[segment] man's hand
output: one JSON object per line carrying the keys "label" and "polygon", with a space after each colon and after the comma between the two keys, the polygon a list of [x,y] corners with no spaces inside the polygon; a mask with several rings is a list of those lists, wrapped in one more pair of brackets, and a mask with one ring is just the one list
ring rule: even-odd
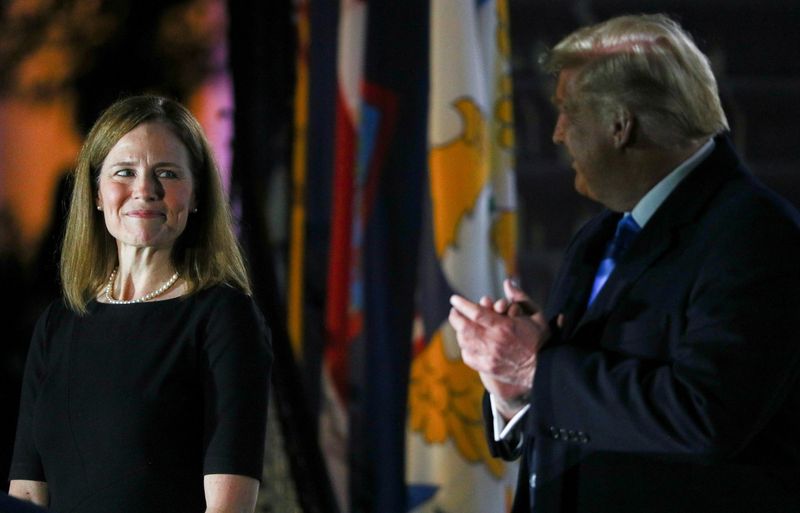
{"label": "man's hand", "polygon": [[504,285],[507,298],[493,302],[491,298],[485,297],[477,304],[457,295],[452,296],[449,320],[456,333],[463,361],[469,366],[480,373],[484,385],[493,396],[502,414],[510,417],[526,403],[526,397],[531,388],[536,367],[536,354],[549,336],[549,327],[542,313],[536,310],[525,294],[507,280]]}
{"label": "man's hand", "polygon": [[506,314],[510,316],[532,316],[540,310],[528,296],[510,279],[505,279],[503,284],[505,297],[500,299],[493,303],[490,297],[485,296],[481,299],[480,304],[485,307],[492,307],[497,313]]}

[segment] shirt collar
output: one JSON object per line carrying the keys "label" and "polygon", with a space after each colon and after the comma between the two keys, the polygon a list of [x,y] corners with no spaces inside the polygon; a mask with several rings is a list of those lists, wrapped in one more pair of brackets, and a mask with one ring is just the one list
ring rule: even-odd
{"label": "shirt collar", "polygon": [[658,183],[646,194],[639,201],[630,213],[638,225],[643,228],[656,211],[684,178],[693,170],[713,151],[715,144],[713,137],[691,156],[683,162]]}

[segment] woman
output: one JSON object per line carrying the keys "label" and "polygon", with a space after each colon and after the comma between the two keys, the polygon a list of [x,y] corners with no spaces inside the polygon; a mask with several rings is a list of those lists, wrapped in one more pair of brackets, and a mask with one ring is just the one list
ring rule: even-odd
{"label": "woman", "polygon": [[230,214],[221,189],[216,165],[199,124],[183,106],[159,97],[141,96],[120,100],[103,113],[91,131],[79,155],[61,259],[61,278],[65,300],[52,303],[37,322],[26,366],[15,449],[10,472],[10,494],[62,512],[229,512],[253,512],[262,465],[271,351],[267,329],[251,298],[245,265],[231,228]]}

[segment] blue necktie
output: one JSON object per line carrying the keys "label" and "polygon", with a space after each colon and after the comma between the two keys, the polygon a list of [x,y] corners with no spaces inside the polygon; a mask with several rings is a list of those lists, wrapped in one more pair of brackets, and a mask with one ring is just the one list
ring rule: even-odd
{"label": "blue necktie", "polygon": [[588,303],[590,306],[608,279],[615,267],[618,260],[627,250],[641,229],[630,214],[625,214],[620,220],[617,225],[614,237],[607,246],[603,257],[598,267],[589,299]]}

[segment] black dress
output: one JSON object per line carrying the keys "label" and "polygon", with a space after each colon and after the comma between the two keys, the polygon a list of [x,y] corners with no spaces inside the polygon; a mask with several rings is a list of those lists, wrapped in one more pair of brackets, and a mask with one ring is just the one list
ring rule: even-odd
{"label": "black dress", "polygon": [[21,399],[20,414],[10,479],[47,481],[51,508],[57,512],[148,513],[161,511],[201,513],[205,507],[203,483],[204,474],[238,474],[261,479],[270,367],[272,358],[268,329],[250,297],[230,287],[218,286],[181,298],[127,305],[90,302],[88,315],[77,316],[60,301],[50,304],[37,323],[28,356]]}

